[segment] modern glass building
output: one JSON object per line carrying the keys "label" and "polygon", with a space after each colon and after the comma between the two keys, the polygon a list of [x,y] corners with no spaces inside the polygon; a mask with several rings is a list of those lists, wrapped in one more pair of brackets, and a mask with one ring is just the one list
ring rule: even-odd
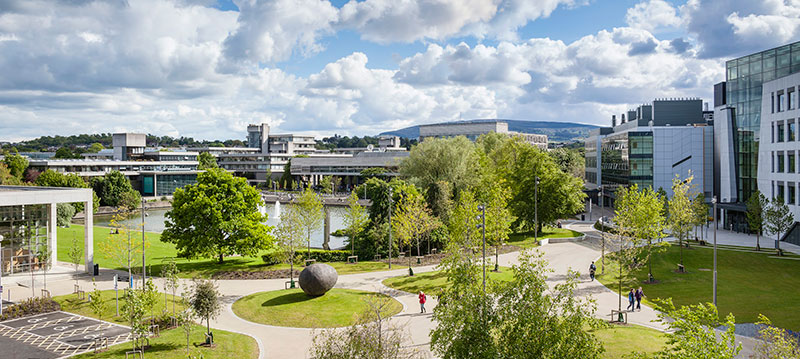
{"label": "modern glass building", "polygon": [[739,203],[744,203],[757,188],[757,181],[758,149],[760,138],[761,111],[762,101],[762,84],[769,81],[795,73],[800,72],[800,41],[790,44],[731,60],[726,62],[725,104],[731,109],[733,145],[736,177],[736,189]]}

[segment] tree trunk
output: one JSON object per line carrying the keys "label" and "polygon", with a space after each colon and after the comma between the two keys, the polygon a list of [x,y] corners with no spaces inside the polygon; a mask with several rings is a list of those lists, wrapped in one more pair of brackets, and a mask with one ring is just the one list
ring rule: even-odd
{"label": "tree trunk", "polygon": [[218,263],[221,264],[222,264],[224,259],[224,255],[221,253],[220,252],[219,257]]}
{"label": "tree trunk", "polygon": [[756,250],[759,251],[760,251],[760,234],[759,232],[755,233],[757,234],[757,243]]}
{"label": "tree trunk", "polygon": [[499,246],[495,246],[495,254],[496,258],[495,265],[495,271],[498,272],[499,272]]}

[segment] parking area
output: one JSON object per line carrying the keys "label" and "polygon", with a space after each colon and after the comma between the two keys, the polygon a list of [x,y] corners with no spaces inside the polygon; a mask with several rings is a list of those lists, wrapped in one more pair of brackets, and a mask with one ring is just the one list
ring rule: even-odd
{"label": "parking area", "polygon": [[64,357],[108,346],[124,342],[129,340],[130,329],[116,324],[89,318],[74,314],[60,311],[0,322],[0,358],[9,359],[52,359]]}

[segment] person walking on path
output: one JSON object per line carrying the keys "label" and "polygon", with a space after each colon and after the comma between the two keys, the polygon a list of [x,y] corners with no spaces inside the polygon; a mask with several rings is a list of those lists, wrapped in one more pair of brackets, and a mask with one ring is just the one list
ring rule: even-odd
{"label": "person walking on path", "polygon": [[591,281],[594,281],[595,277],[596,267],[593,261],[590,265],[589,269],[589,273],[590,275]]}
{"label": "person walking on path", "polygon": [[642,287],[639,287],[635,294],[636,304],[636,309],[640,311],[641,311],[641,301],[644,296],[645,296],[643,292]]}
{"label": "person walking on path", "polygon": [[635,296],[634,289],[631,289],[628,294],[628,298],[629,304],[626,310],[630,310],[628,311],[635,309]]}
{"label": "person walking on path", "polygon": [[418,296],[421,310],[421,313],[425,313],[426,311],[425,307],[426,299],[427,299],[425,293],[421,291],[420,291]]}

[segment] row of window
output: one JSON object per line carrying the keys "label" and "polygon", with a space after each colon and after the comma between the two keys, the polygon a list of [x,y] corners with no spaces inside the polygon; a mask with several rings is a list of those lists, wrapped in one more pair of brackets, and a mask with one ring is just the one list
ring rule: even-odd
{"label": "row of window", "polygon": [[792,150],[793,151],[772,151],[771,155],[772,159],[772,164],[771,173],[796,173],[796,157],[796,151]]}
{"label": "row of window", "polygon": [[794,141],[798,138],[797,129],[797,125],[795,119],[790,119],[788,120],[773,121],[771,125],[771,142],[774,143],[790,142]]}
{"label": "row of window", "polygon": [[795,87],[791,87],[784,90],[780,90],[771,93],[771,113],[781,112],[789,110],[794,110],[797,106],[798,97],[797,96],[798,91],[795,91]]}
{"label": "row of window", "polygon": [[789,205],[798,205],[797,200],[797,187],[794,182],[790,182],[772,181],[772,198],[776,198],[780,200]]}

